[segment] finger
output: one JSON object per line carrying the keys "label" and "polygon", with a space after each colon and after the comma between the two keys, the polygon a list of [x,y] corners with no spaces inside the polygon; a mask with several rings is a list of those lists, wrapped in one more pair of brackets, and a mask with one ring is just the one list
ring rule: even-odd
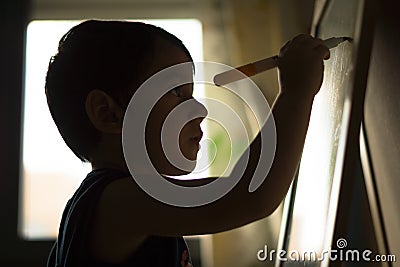
{"label": "finger", "polygon": [[288,40],[282,47],[280,50],[279,55],[280,56],[282,56],[283,52],[284,54],[287,49],[288,49],[290,42],[291,44],[291,40]]}
{"label": "finger", "polygon": [[291,40],[289,40],[282,46],[281,50],[285,50],[291,42]]}
{"label": "finger", "polygon": [[322,43],[313,48],[319,53],[324,60],[326,60],[330,58],[330,51],[327,46]]}
{"label": "finger", "polygon": [[314,38],[310,35],[308,34],[300,34],[296,36],[292,39],[292,41],[297,42],[309,39],[310,39]]}
{"label": "finger", "polygon": [[314,45],[314,47],[316,47],[320,45],[325,45],[323,40],[319,38],[315,38],[313,39]]}
{"label": "finger", "polygon": [[325,45],[323,40],[319,38],[316,38],[312,37],[310,38],[305,38],[303,41],[303,45],[307,45],[309,47],[313,49],[321,45],[323,46]]}
{"label": "finger", "polygon": [[311,38],[311,36],[307,34],[299,34],[290,40],[288,40],[280,50],[279,56],[282,56],[283,52],[284,53],[291,47],[297,46],[300,42],[302,42],[307,39]]}

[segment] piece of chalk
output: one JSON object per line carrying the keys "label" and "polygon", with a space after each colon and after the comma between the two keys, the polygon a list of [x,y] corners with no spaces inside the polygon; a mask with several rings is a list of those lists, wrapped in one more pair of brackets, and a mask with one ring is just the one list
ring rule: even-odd
{"label": "piece of chalk", "polygon": [[323,42],[329,49],[333,48],[346,41],[350,41],[353,39],[349,37],[332,37],[323,41]]}
{"label": "piece of chalk", "polygon": [[[221,86],[233,82],[243,79],[247,77],[250,77],[278,66],[278,57],[277,55],[264,59],[244,65],[228,71],[218,74],[214,78],[214,85]],[[326,46],[330,49],[336,47],[341,43],[345,41],[351,41],[352,39],[348,37],[333,37],[323,41]]]}

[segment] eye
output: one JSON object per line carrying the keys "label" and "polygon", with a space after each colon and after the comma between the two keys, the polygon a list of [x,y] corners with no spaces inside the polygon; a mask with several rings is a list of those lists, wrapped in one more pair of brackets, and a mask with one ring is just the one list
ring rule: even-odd
{"label": "eye", "polygon": [[177,97],[181,97],[182,96],[181,92],[181,88],[179,87],[177,87],[173,89],[168,92],[170,93]]}

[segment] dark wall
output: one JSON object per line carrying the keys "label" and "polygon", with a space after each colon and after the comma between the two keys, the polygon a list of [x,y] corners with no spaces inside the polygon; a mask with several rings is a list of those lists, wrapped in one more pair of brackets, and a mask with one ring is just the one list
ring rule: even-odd
{"label": "dark wall", "polygon": [[17,220],[16,222],[17,202],[13,200],[17,197],[19,170],[20,136],[21,104],[23,73],[23,58],[25,31],[28,13],[28,2],[21,0],[4,0],[0,2],[0,34],[1,38],[0,45],[0,106],[2,119],[0,135],[0,213],[1,220],[0,235],[2,238],[0,245],[3,247],[5,241],[9,240],[14,238],[16,230]]}
{"label": "dark wall", "polygon": [[[400,18],[396,6],[396,1],[389,0],[369,1],[374,3],[373,21],[371,57],[370,58],[364,106],[364,129],[366,137],[367,152],[370,162],[363,161],[363,165],[370,163],[369,165],[376,188],[377,205],[381,212],[375,212],[375,219],[372,218],[370,209],[376,207],[373,198],[369,199],[371,191],[367,192],[360,162],[355,162],[354,173],[343,182],[334,240],[345,236],[352,249],[370,249],[374,253],[395,254],[398,262],[392,262],[387,265],[377,262],[336,262],[331,264],[332,267],[357,266],[400,266],[398,258],[400,254],[400,203],[399,199],[400,187],[400,144],[399,140],[400,122],[399,118],[400,114],[400,55],[398,51],[400,47]],[[384,240],[382,244],[378,246],[378,239]],[[383,228],[378,224],[382,220]],[[367,172],[365,179],[369,179]],[[379,252],[378,247],[384,250]]]}
{"label": "dark wall", "polygon": [[28,20],[30,2],[26,0],[2,0],[0,3],[0,48],[0,113],[2,117],[0,136],[0,240],[0,266],[14,267],[25,266],[45,266],[46,257],[49,250],[50,242],[27,242],[18,238],[17,228],[18,224],[17,214],[18,210],[18,198],[20,170],[21,125],[23,76],[23,67],[25,40],[25,32]]}
{"label": "dark wall", "polygon": [[[384,226],[386,230],[390,252],[400,258],[400,237],[399,233],[400,225],[400,142],[400,62],[400,13],[398,7],[398,1],[390,0],[381,0],[376,22],[375,35],[373,44],[365,104],[364,117],[367,140],[371,154],[372,166],[374,172],[379,198],[381,202],[384,222]],[[392,266],[400,266],[400,260]]]}

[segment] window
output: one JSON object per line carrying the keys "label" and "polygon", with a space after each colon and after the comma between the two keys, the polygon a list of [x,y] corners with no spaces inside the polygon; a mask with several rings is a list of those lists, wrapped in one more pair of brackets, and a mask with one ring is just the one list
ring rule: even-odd
{"label": "window", "polygon": [[[22,163],[21,196],[19,216],[20,223],[19,228],[20,235],[25,239],[47,239],[56,237],[62,212],[66,203],[91,168],[90,164],[84,164],[78,160],[65,144],[57,130],[48,110],[44,90],[45,77],[50,57],[56,53],[59,40],[69,29],[81,21],[51,21],[39,20],[30,22],[27,31],[24,109]],[[145,22],[157,25],[178,36],[187,47],[195,61],[203,61],[202,36],[202,24],[196,19],[182,19],[166,20],[145,20]],[[195,97],[202,97],[202,89],[194,91]]]}

